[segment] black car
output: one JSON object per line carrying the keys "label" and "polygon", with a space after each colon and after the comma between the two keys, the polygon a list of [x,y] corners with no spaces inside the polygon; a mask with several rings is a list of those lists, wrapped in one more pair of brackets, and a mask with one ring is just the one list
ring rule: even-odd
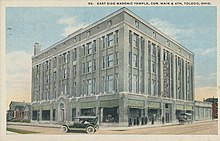
{"label": "black car", "polygon": [[98,129],[99,127],[97,123],[98,122],[98,118],[95,116],[81,116],[79,117],[75,117],[73,121],[74,122],[67,122],[66,124],[62,125],[61,130],[65,132],[72,131],[77,131],[82,130],[80,131],[85,131],[89,134],[91,134],[95,133]]}

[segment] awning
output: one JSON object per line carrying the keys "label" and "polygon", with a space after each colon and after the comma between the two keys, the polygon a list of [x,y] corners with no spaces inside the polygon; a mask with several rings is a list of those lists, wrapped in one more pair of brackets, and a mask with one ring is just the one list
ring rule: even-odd
{"label": "awning", "polygon": [[92,101],[88,102],[81,102],[80,109],[92,108],[96,107],[96,101]]}
{"label": "awning", "polygon": [[160,109],[160,103],[158,102],[148,102],[148,107],[151,109]]}
{"label": "awning", "polygon": [[128,99],[128,104],[130,108],[142,108],[143,109],[145,105],[143,100],[138,100]]}
{"label": "awning", "polygon": [[108,100],[100,101],[100,107],[118,107],[119,105],[119,100],[118,99],[116,100]]}
{"label": "awning", "polygon": [[184,110],[184,105],[176,105],[176,110]]}

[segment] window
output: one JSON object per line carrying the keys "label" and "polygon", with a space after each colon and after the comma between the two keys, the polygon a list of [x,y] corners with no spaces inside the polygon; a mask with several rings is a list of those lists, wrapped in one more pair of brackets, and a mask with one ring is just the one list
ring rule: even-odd
{"label": "window", "polygon": [[89,74],[92,70],[92,61],[88,61],[87,64],[87,71]]}
{"label": "window", "polygon": [[119,63],[119,52],[116,52],[115,55],[115,65],[118,65]]}
{"label": "window", "polygon": [[138,47],[138,35],[134,33],[132,43],[133,46]]}
{"label": "window", "polygon": [[148,41],[148,54],[151,54],[151,43],[152,42]]}
{"label": "window", "polygon": [[131,62],[132,64],[131,59],[132,59],[131,56],[131,52],[128,53],[128,58],[129,60],[128,61],[130,66],[131,66]]}
{"label": "window", "polygon": [[49,62],[47,61],[46,60],[45,65],[46,70],[50,69],[49,68]]}
{"label": "window", "polygon": [[90,31],[87,31],[87,37],[89,37],[91,33]]}
{"label": "window", "polygon": [[83,63],[82,66],[82,74],[85,73],[85,63]]}
{"label": "window", "polygon": [[115,76],[115,91],[118,92],[118,87],[119,81],[118,83],[119,79],[118,73],[116,73]]}
{"label": "window", "polygon": [[63,56],[63,62],[66,63],[67,63],[67,53],[64,53]]}
{"label": "window", "polygon": [[73,39],[73,43],[77,42],[76,41],[76,37],[74,38]]}
{"label": "window", "polygon": [[108,23],[108,28],[112,26],[112,20],[109,20]]}
{"label": "window", "polygon": [[105,92],[105,76],[102,76],[102,84],[103,92]]}
{"label": "window", "polygon": [[129,79],[129,92],[131,92],[132,88],[132,82],[131,78],[131,74],[130,72],[128,77]]}
{"label": "window", "polygon": [[135,54],[133,54],[133,67],[138,67],[138,56]]}
{"label": "window", "polygon": [[95,91],[96,86],[95,88],[96,82],[94,77],[92,80],[92,93],[95,94],[96,89]]}
{"label": "window", "polygon": [[85,91],[85,81],[83,79],[82,83],[82,87],[81,85],[82,91],[81,89],[82,93],[82,95],[83,97],[85,93],[84,89]]}
{"label": "window", "polygon": [[96,59],[93,59],[93,69],[95,72],[96,68]]}
{"label": "window", "polygon": [[57,76],[56,72],[56,70],[53,74],[53,80],[56,81],[56,74]]}
{"label": "window", "polygon": [[73,65],[73,75],[74,75],[78,74],[76,72],[76,65]]}
{"label": "window", "polygon": [[56,67],[57,65],[57,60],[56,56],[53,60],[53,66]]}
{"label": "window", "polygon": [[63,72],[63,78],[66,79],[67,77],[67,69],[64,69]]}
{"label": "window", "polygon": [[105,36],[103,36],[102,39],[102,45],[104,49],[105,47]]}
{"label": "window", "polygon": [[155,73],[156,73],[156,63],[154,62],[152,62],[152,72]]}
{"label": "window", "polygon": [[64,84],[63,87],[63,94],[66,95],[67,94],[66,91],[66,87],[67,89],[66,84]]}
{"label": "window", "polygon": [[73,84],[73,95],[76,96],[76,85],[77,85],[75,81]]}
{"label": "window", "polygon": [[152,44],[152,55],[155,56],[156,56],[156,45],[154,44]]}
{"label": "window", "polygon": [[77,57],[77,52],[75,47],[72,52],[72,58],[74,61]]}
{"label": "window", "polygon": [[92,91],[92,80],[90,79],[88,80],[87,81],[87,91],[86,95],[88,96],[91,95]]}
{"label": "window", "polygon": [[87,44],[87,54],[91,54],[92,52],[92,43],[91,42]]}
{"label": "window", "polygon": [[108,41],[108,47],[113,46],[114,42],[113,41],[113,33],[111,33],[107,35]]}
{"label": "window", "polygon": [[132,82],[132,92],[137,93],[138,91],[138,76],[137,75],[133,75]]}
{"label": "window", "polygon": [[83,55],[87,54],[86,53],[85,45],[82,46],[83,51]]}
{"label": "window", "polygon": [[139,22],[135,20],[135,27],[138,28],[139,28]]}
{"label": "window", "polygon": [[93,52],[96,52],[96,40],[94,40],[93,43]]}
{"label": "window", "polygon": [[102,56],[102,68],[105,68],[105,56]]}
{"label": "window", "polygon": [[113,54],[111,54],[107,56],[107,67],[113,67]]}
{"label": "window", "polygon": [[129,30],[129,44],[132,44],[132,31]]}
{"label": "window", "polygon": [[141,37],[141,50],[144,51],[144,41],[145,41],[143,37]]}
{"label": "window", "polygon": [[119,34],[118,30],[116,31],[115,32],[115,37],[116,35],[115,39],[115,43],[118,44],[119,42]]}
{"label": "window", "polygon": [[153,32],[153,38],[156,38],[156,32]]}
{"label": "window", "polygon": [[113,90],[113,75],[109,75],[108,77],[107,75],[107,92],[112,92]]}

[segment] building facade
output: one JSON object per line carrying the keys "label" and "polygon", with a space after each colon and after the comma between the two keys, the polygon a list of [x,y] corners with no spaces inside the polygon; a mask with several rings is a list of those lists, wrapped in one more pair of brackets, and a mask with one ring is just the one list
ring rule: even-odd
{"label": "building facade", "polygon": [[208,102],[212,104],[212,117],[213,119],[217,119],[218,117],[218,98],[213,98],[215,97],[212,98],[208,98],[204,100],[204,101]]}
{"label": "building facade", "polygon": [[177,122],[177,116],[182,112],[186,112],[194,114],[194,53],[185,48],[175,41],[136,15],[126,8],[122,8],[100,20],[83,29],[78,30],[59,42],[46,49],[41,51],[39,42],[34,45],[34,55],[32,58],[32,121],[48,122],[53,123],[61,123],[65,121],[71,121],[75,116],[84,115],[95,115],[99,117],[99,122],[101,125],[110,124],[115,124],[121,126],[145,124],[152,119],[156,122],[160,122],[163,116],[166,123]]}

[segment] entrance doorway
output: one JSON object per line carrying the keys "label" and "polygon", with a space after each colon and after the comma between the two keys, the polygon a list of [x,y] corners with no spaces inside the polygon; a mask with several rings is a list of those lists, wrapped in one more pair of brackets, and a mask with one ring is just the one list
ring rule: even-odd
{"label": "entrance doorway", "polygon": [[60,105],[60,121],[63,122],[64,122],[65,118],[65,111],[64,104],[62,102]]}

